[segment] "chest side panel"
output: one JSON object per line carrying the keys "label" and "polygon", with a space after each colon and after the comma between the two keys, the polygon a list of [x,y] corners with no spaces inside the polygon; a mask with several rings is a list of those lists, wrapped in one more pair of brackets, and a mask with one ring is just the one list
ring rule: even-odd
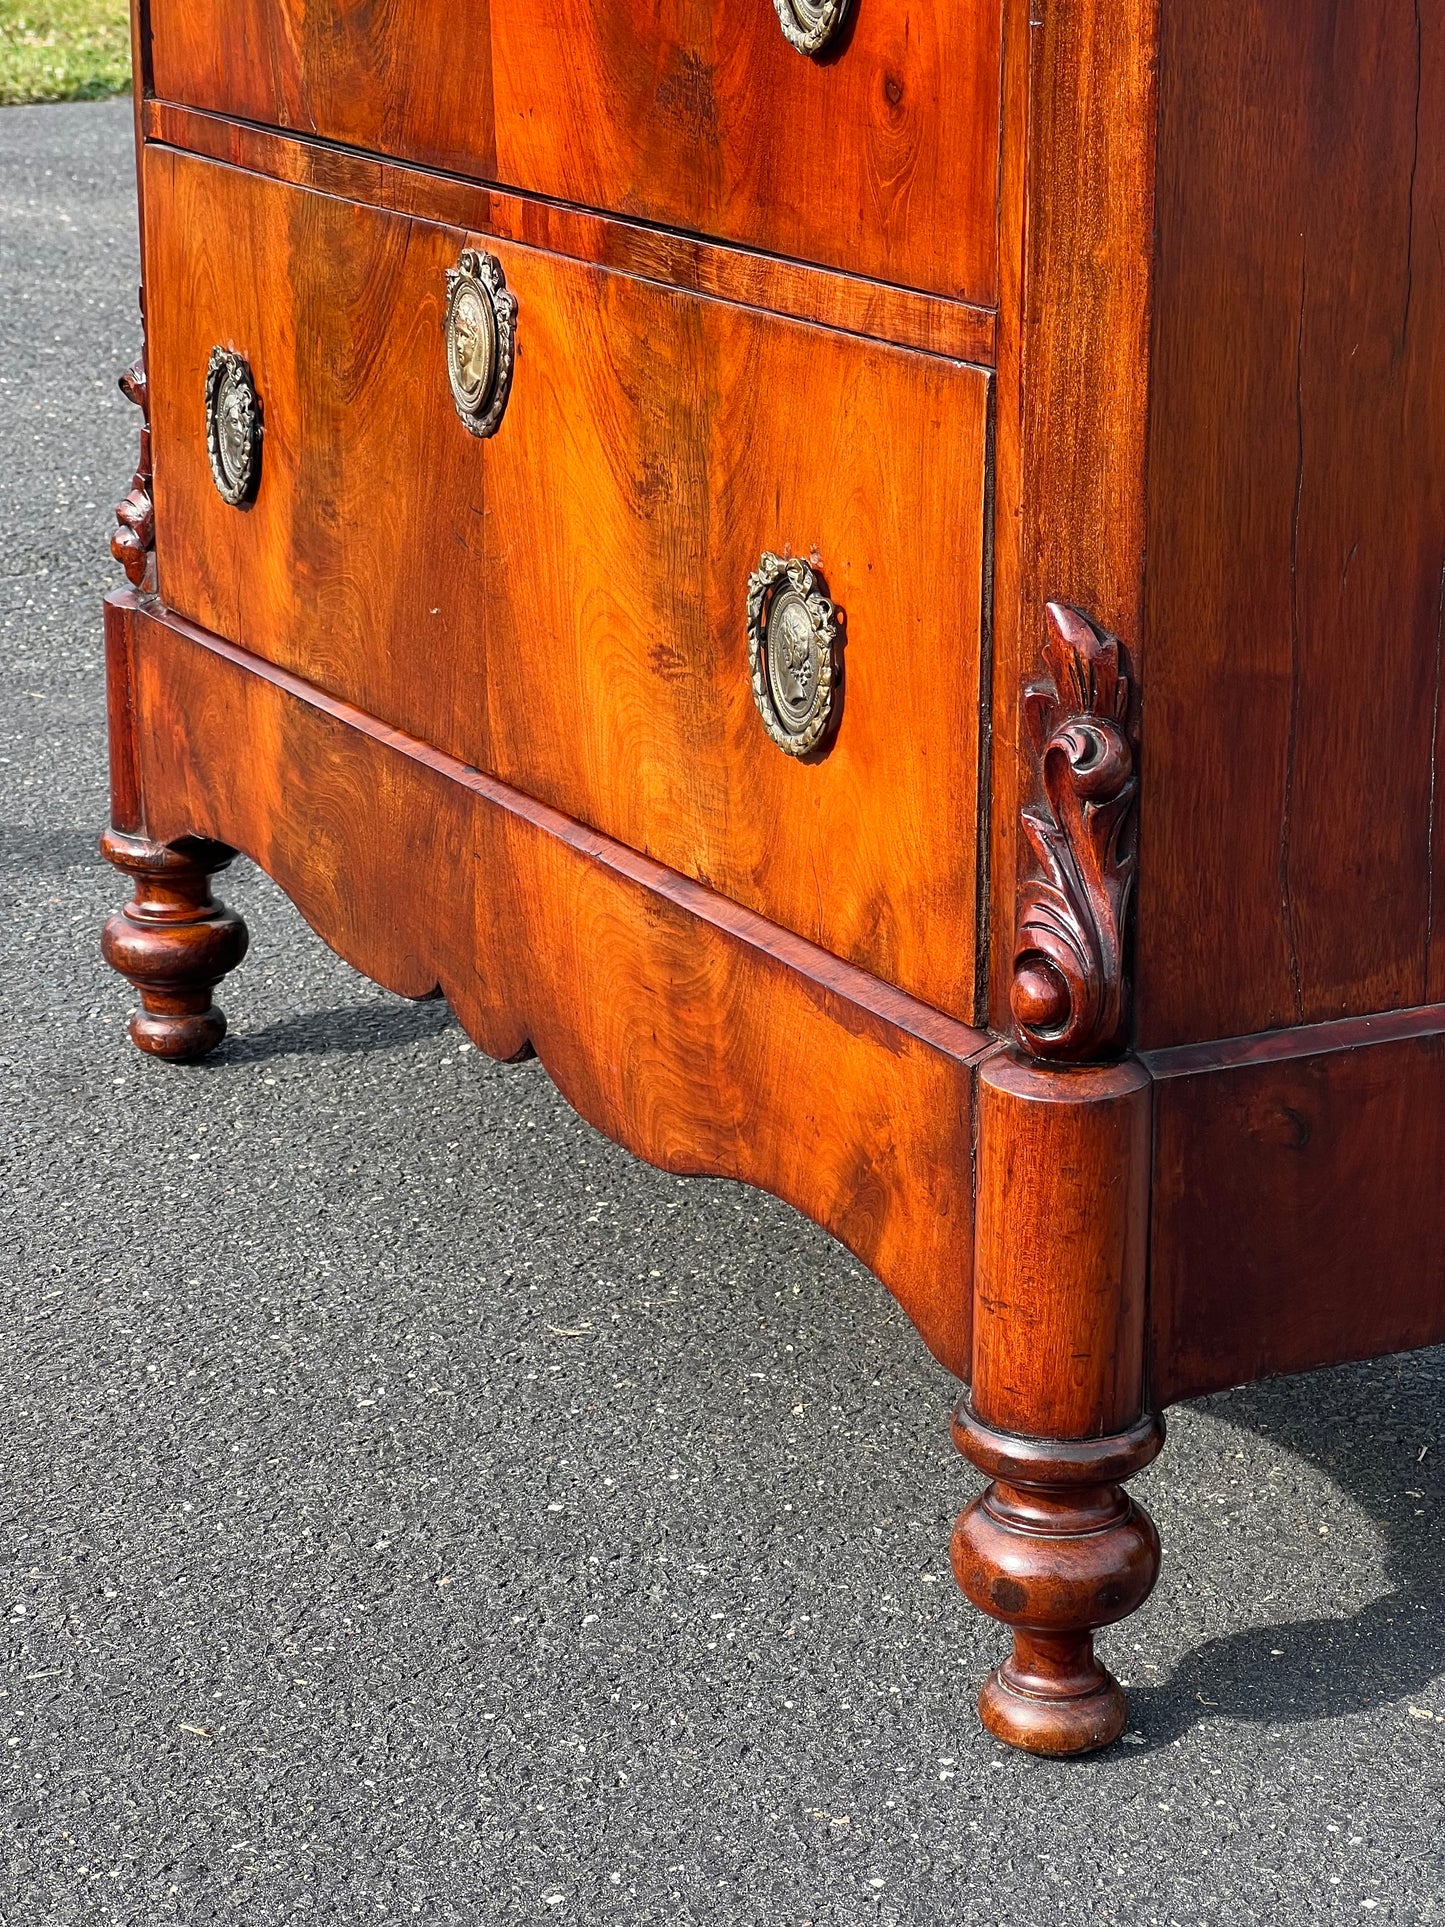
{"label": "chest side panel", "polygon": [[1443,994],[1439,745],[1442,593],[1445,579],[1445,6],[1435,0],[1309,0],[1289,8],[1258,0],[1226,10],[1195,0],[1169,0],[1163,9],[1156,291],[1139,912],[1139,1026],[1146,1046],[1242,1033],[1430,1002]]}

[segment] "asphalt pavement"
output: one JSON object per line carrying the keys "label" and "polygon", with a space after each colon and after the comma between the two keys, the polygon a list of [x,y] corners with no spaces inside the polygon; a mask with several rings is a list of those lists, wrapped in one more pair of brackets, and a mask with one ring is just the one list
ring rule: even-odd
{"label": "asphalt pavement", "polygon": [[1094,1760],[1060,1765],[1010,1754],[980,1732],[971,1701],[1001,1638],[959,1598],[946,1565],[949,1524],[977,1483],[947,1439],[952,1387],[880,1286],[826,1236],[764,1195],[649,1170],[570,1115],[539,1066],[495,1067],[469,1046],[443,1005],[401,1002],[352,974],[249,863],[222,881],[252,929],[251,955],[223,993],[232,1036],[203,1068],[147,1062],[124,1039],[131,992],[100,963],[97,932],[123,891],[94,849],[106,810],[99,596],[120,579],[106,544],[133,465],[138,420],[114,384],[137,347],[135,221],[127,103],[0,111],[0,1534],[1,1923],[679,1923],[997,1927],[1445,1920],[1445,1351],[1275,1382],[1177,1409],[1163,1460],[1136,1482],[1165,1539],[1164,1575],[1149,1605],[1101,1643],[1133,1694],[1126,1741]]}

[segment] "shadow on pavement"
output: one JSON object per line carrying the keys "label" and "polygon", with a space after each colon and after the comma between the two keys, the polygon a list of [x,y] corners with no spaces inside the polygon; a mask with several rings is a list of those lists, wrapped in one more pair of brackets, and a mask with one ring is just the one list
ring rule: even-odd
{"label": "shadow on pavement", "polygon": [[[1131,1686],[1132,1727],[1151,1747],[1167,1744],[1195,1725],[1218,1718],[1283,1726],[1356,1714],[1429,1693],[1445,1666],[1445,1555],[1438,1524],[1445,1499],[1445,1450],[1440,1443],[1445,1352],[1437,1350],[1311,1376],[1270,1381],[1199,1402],[1203,1410],[1319,1467],[1377,1526],[1389,1591],[1348,1617],[1293,1618],[1232,1633],[1199,1645],[1164,1683]],[[1316,1558],[1331,1560],[1331,1543],[1322,1538]],[[1423,1462],[1415,1454],[1430,1439]]]}
{"label": "shadow on pavement", "polygon": [[353,1004],[279,1020],[256,1029],[229,1033],[221,1054],[226,1060],[255,1062],[284,1057],[349,1054],[403,1047],[432,1037],[458,1026],[448,1006],[438,998],[415,1002]]}
{"label": "shadow on pavement", "polygon": [[65,871],[77,868],[106,868],[98,847],[99,827],[79,829],[55,825],[24,826],[0,824],[0,873]]}

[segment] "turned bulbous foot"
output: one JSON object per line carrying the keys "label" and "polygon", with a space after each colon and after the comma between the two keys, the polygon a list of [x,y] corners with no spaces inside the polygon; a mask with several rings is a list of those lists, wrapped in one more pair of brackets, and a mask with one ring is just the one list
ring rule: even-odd
{"label": "turned bulbous foot", "polygon": [[1127,1721],[1126,1695],[1093,1652],[1093,1632],[1127,1616],[1146,1600],[1158,1575],[1161,1544],[1150,1516],[1123,1489],[1122,1481],[1149,1463],[1163,1446],[1163,1423],[1152,1416],[1118,1437],[1078,1442],[1047,1442],[1012,1437],[985,1426],[965,1403],[954,1417],[955,1443],[993,1481],[959,1518],[951,1541],[951,1561],[959,1586],[972,1603],[1013,1630],[1013,1651],[988,1679],[978,1699],[982,1722],[996,1738],[1028,1752],[1062,1757],[1096,1750],[1119,1738]]}
{"label": "turned bulbous foot", "polygon": [[141,1006],[130,1019],[130,1037],[140,1050],[172,1061],[193,1062],[210,1053],[226,1033],[225,1017],[211,998],[215,985],[244,958],[249,938],[242,918],[213,899],[209,878],[230,863],[236,853],[225,845],[196,837],[160,844],[111,829],[101,837],[102,854],[135,882],[133,897],[103,928],[101,947],[106,961],[130,981],[140,994]]}

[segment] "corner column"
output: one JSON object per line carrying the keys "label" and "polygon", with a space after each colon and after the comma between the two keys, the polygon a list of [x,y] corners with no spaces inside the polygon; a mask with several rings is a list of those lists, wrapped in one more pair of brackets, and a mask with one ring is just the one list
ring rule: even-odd
{"label": "corner column", "polygon": [[954,1442],[991,1483],[958,1520],[950,1549],[955,1576],[969,1601],[1013,1630],[1013,1650],[981,1690],[980,1715],[994,1736],[1031,1752],[1061,1755],[1090,1751],[1116,1740],[1128,1719],[1124,1693],[1094,1654],[1093,1632],[1134,1612],[1153,1588],[1161,1555],[1156,1528],[1122,1483],[1154,1459],[1163,1443],[1162,1422],[1144,1411],[1143,1354],[1151,1105],[1148,1075],[1134,1062],[1066,1070],[1042,1069],[1011,1055],[992,1060],[981,1073],[973,1383],[953,1420]]}
{"label": "corner column", "polygon": [[957,1522],[950,1551],[965,1596],[1013,1630],[1013,1651],[983,1686],[979,1710],[998,1738],[1032,1752],[1064,1755],[1090,1751],[1117,1739],[1128,1716],[1123,1691],[1094,1655],[1093,1633],[1138,1608],[1158,1577],[1160,1546],[1153,1524],[1123,1486],[1161,1450],[1164,1427],[1146,1408],[1145,1337],[1153,1091],[1144,1067],[1126,1055],[1129,1009],[1127,961],[1135,866],[1135,771],[1131,684],[1118,641],[1068,605],[1049,604],[1044,660],[1049,676],[1024,692],[1023,715],[1036,758],[1037,798],[1020,813],[1021,841],[1034,860],[1019,884],[1009,1006],[1017,1046],[986,1061],[979,1078],[972,1389],[954,1416],[954,1442],[991,1483]]}

